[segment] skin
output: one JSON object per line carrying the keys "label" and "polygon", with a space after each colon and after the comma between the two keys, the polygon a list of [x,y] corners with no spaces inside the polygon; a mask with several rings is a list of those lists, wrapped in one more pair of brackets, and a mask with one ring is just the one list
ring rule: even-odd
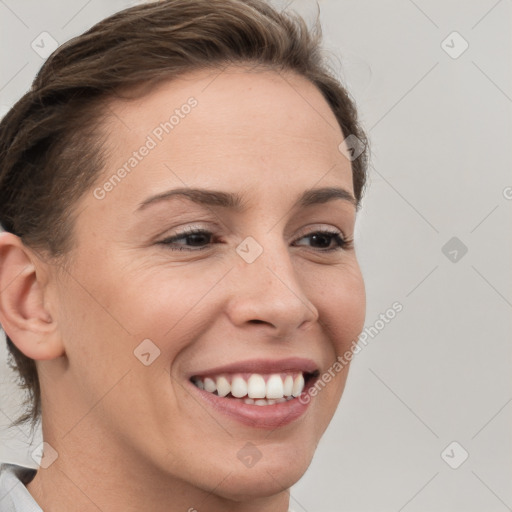
{"label": "skin", "polygon": [[[304,78],[293,74],[231,67],[222,72],[202,70],[162,84],[140,100],[114,102],[104,129],[110,151],[107,165],[97,183],[100,187],[145,141],[148,134],[193,95],[199,104],[119,183],[100,201],[89,190],[77,205],[73,248],[64,266],[43,258],[10,233],[0,235],[0,322],[22,352],[36,360],[42,389],[44,439],[58,452],[58,458],[46,470],[41,468],[27,488],[45,511],[207,511],[288,511],[289,489],[305,472],[342,396],[348,366],[312,399],[305,414],[291,424],[271,430],[253,428],[214,411],[191,395],[185,384],[190,373],[238,361],[298,357],[313,359],[323,373],[346,351],[364,327],[365,289],[352,242],[356,209],[351,201],[336,199],[306,207],[293,205],[308,188],[339,187],[353,194],[351,165],[337,147],[345,137],[320,92]],[[178,196],[135,211],[146,198],[175,188],[193,187],[237,193],[246,201],[244,211],[218,206],[204,206]],[[209,230],[214,235],[202,251],[190,246],[190,238],[182,238],[172,246],[158,243],[191,227]],[[325,229],[343,233],[348,246],[327,252],[308,235]],[[249,235],[264,249],[254,263],[246,263],[234,249]],[[152,340],[161,354],[147,367],[132,353],[144,338]],[[263,455],[256,465],[248,469],[236,455],[249,440]],[[333,235],[326,245],[336,247]]]}

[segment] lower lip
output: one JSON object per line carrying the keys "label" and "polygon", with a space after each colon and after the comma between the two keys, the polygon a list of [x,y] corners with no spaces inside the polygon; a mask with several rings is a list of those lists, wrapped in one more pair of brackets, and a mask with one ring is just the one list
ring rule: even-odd
{"label": "lower lip", "polygon": [[[257,405],[246,404],[241,401],[233,399],[221,397],[212,393],[200,389],[192,383],[189,383],[196,393],[215,410],[238,421],[243,424],[251,427],[263,429],[274,429],[285,426],[293,422],[302,416],[306,411],[309,405],[309,401],[303,403],[297,398],[276,404],[259,406]],[[303,395],[307,394],[307,389],[304,389]]]}

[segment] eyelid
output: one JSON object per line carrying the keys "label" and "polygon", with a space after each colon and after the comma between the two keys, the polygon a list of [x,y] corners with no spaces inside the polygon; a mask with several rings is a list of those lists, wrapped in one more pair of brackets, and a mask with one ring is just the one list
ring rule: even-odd
{"label": "eyelid", "polygon": [[[343,240],[349,240],[342,230],[333,226],[327,225],[316,224],[300,229],[299,231],[295,236],[293,242],[315,233],[321,232],[340,235]],[[198,232],[210,233],[213,236],[219,236],[218,231],[214,230],[216,229],[198,225],[189,225],[164,237],[165,240],[184,237],[190,234],[194,234]]]}
{"label": "eyelid", "polygon": [[325,232],[340,235],[343,240],[350,240],[341,229],[329,224],[312,224],[300,229],[296,236],[294,237],[294,241],[317,232]]}
{"label": "eyelid", "polygon": [[208,232],[214,234],[221,232],[221,226],[215,224],[211,222],[207,222],[205,223],[191,223],[186,225],[182,227],[176,227],[165,231],[163,234],[159,235],[159,239],[163,237],[165,239],[184,236],[195,232],[200,231]]}
{"label": "eyelid", "polygon": [[[213,226],[211,224],[208,226],[198,223],[196,224],[188,224],[175,230],[166,236],[160,237],[158,244],[177,250],[182,250],[190,252],[197,252],[209,249],[213,249],[214,245],[225,243],[222,239],[223,237],[221,228],[217,225]],[[331,224],[317,223],[302,227],[295,235],[291,242],[291,246],[300,247],[303,245],[299,243],[303,238],[311,237],[316,234],[324,234],[332,237],[336,240],[336,246],[329,249],[319,249],[312,247],[315,252],[328,252],[351,248],[353,240],[345,235],[343,230]],[[195,234],[201,234],[208,235],[209,241],[202,245],[194,246],[190,246],[186,243],[180,243],[179,241]]]}

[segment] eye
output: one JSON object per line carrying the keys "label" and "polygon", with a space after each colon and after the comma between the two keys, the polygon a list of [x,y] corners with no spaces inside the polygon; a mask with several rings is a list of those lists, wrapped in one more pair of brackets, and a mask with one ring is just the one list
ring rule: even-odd
{"label": "eye", "polygon": [[[324,230],[322,231],[316,231],[302,237],[295,241],[293,245],[300,246],[307,245],[312,248],[323,252],[334,251],[346,248],[350,245],[350,242],[344,239],[342,233],[335,231],[328,231]],[[306,244],[301,242],[306,241]]]}
{"label": "eye", "polygon": [[[158,243],[171,250],[180,251],[197,251],[206,249],[214,243],[220,243],[214,240],[214,234],[210,231],[203,229],[198,229],[192,228],[162,240]],[[301,237],[292,244],[295,246],[307,246],[321,252],[328,252],[350,247],[351,242],[345,239],[341,233],[337,231],[322,230],[313,232]]]}
{"label": "eye", "polygon": [[172,250],[182,250],[195,251],[205,249],[213,243],[213,234],[209,231],[201,229],[192,229],[185,232],[179,233],[171,237],[168,237],[158,243],[166,246]]}

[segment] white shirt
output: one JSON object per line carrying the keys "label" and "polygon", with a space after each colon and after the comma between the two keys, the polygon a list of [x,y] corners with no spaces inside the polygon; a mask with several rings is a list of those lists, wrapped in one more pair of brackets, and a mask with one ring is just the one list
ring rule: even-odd
{"label": "white shirt", "polygon": [[9,463],[2,463],[0,466],[0,512],[43,512],[43,511],[26,488],[26,486],[34,477],[37,471],[36,469],[17,465]]}

